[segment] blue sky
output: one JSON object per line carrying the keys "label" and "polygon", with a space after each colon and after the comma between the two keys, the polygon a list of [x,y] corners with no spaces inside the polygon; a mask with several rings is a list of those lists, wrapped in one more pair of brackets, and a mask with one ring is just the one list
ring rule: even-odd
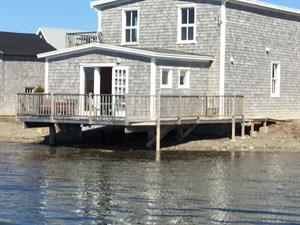
{"label": "blue sky", "polygon": [[[97,16],[95,11],[89,7],[90,0],[0,0],[0,31],[27,32],[35,33],[38,27],[43,26],[69,28],[91,31],[96,30],[97,26]],[[300,9],[300,0],[264,0],[264,1],[281,5]]]}

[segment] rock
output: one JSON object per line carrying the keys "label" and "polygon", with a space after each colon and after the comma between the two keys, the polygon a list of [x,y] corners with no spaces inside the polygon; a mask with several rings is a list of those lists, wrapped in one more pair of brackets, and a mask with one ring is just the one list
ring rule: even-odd
{"label": "rock", "polygon": [[269,128],[267,127],[260,127],[259,129],[259,133],[263,134],[267,134],[269,130]]}

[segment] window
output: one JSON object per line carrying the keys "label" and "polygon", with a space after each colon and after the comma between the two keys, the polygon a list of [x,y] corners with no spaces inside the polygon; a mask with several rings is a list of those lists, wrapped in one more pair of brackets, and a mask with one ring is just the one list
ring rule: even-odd
{"label": "window", "polygon": [[190,86],[190,70],[188,69],[180,69],[179,72],[179,88],[189,88]]}
{"label": "window", "polygon": [[191,42],[195,42],[196,40],[196,20],[195,7],[179,7],[178,24],[178,42],[184,43],[185,42],[189,43]]}
{"label": "window", "polygon": [[271,80],[271,97],[280,97],[280,64],[278,63],[272,63]]}
{"label": "window", "polygon": [[139,19],[138,10],[126,10],[125,12],[124,10],[123,23],[123,44],[137,43],[139,38]]}
{"label": "window", "polygon": [[27,94],[32,93],[33,93],[34,89],[34,87],[25,87],[25,93],[29,93]]}
{"label": "window", "polygon": [[168,68],[162,68],[161,71],[161,88],[172,88],[172,69]]}

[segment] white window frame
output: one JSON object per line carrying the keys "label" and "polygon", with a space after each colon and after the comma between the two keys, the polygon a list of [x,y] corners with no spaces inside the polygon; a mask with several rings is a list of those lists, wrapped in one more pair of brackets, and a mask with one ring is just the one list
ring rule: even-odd
{"label": "white window frame", "polygon": [[[129,8],[127,9],[123,9],[122,12],[122,41],[121,45],[138,45],[139,43],[139,34],[140,16],[140,12],[139,8]],[[128,11],[137,11],[137,25],[135,26],[126,26],[126,12],[130,12]],[[137,31],[137,41],[135,42],[126,42],[126,29],[136,29]]]}
{"label": "white window frame", "polygon": [[[280,85],[281,81],[280,83],[281,77],[281,62],[277,61],[272,61],[271,64],[271,97],[280,97]],[[276,82],[275,87],[275,93],[272,92],[273,88],[273,65],[274,65],[277,64],[278,66],[277,71],[278,69],[278,73],[276,79],[275,77]]]}
{"label": "white window frame", "polygon": [[[178,75],[178,88],[185,89],[191,88],[190,87],[190,75],[191,73],[190,68],[179,68]],[[186,71],[186,84],[182,85],[180,83],[180,79],[181,71]]]}
{"label": "white window frame", "polygon": [[[170,88],[168,89],[172,88],[172,86],[173,78],[172,80],[173,74],[173,68],[171,67],[161,67],[160,70],[160,88]],[[162,84],[162,75],[164,70],[168,70],[169,71],[168,74],[168,84],[164,85],[166,84]]]}
{"label": "white window frame", "polygon": [[[185,4],[183,5],[179,5],[178,8],[178,16],[177,39],[177,43],[180,44],[189,44],[198,42],[196,40],[197,16],[197,9],[195,4]],[[194,24],[192,25],[186,24],[182,24],[182,9],[186,9],[188,8],[194,8]],[[182,28],[185,27],[193,27],[194,31],[193,40],[181,40],[182,34]]]}

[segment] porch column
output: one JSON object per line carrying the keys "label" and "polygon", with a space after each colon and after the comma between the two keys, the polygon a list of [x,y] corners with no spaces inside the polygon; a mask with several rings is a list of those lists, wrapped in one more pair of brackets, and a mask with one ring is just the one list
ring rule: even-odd
{"label": "porch column", "polygon": [[156,62],[155,58],[151,58],[150,71],[150,116],[153,120],[155,117],[155,106],[156,98],[155,100],[156,90]]}
{"label": "porch column", "polygon": [[101,93],[100,86],[101,78],[100,69],[99,67],[95,67],[94,70],[94,94],[96,94],[97,95]]}

